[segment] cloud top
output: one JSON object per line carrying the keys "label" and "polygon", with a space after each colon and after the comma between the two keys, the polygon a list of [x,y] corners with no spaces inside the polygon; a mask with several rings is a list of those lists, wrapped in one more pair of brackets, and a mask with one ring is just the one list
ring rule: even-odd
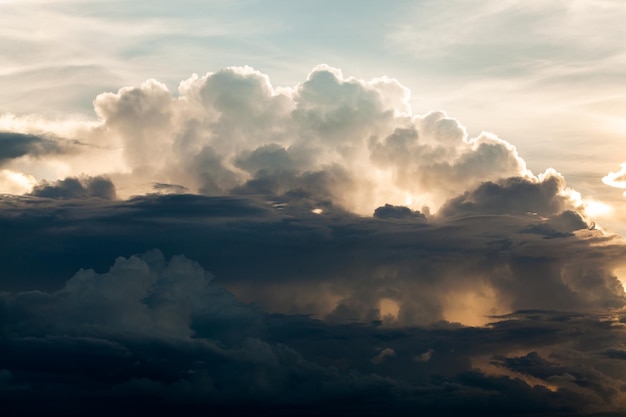
{"label": "cloud top", "polygon": [[[154,191],[150,184],[174,184],[195,193],[214,195],[233,193],[264,193],[276,197],[301,194],[318,203],[329,202],[353,212],[370,216],[376,208],[386,204],[410,206],[414,210],[427,206],[435,211],[448,199],[482,183],[512,176],[533,177],[513,145],[486,132],[469,139],[463,125],[441,111],[414,116],[409,105],[410,91],[396,80],[385,77],[363,80],[344,76],[340,70],[326,65],[315,67],[303,83],[290,88],[274,87],[266,75],[249,67],[231,67],[201,76],[195,75],[181,82],[177,93],[171,93],[164,84],[151,79],[138,86],[121,88],[118,92],[101,94],[93,101],[99,123],[76,128],[75,135],[90,145],[81,151],[81,159],[64,159],[65,173],[74,175],[109,175],[122,197]],[[28,154],[35,156],[56,151],[55,143],[32,135],[26,126],[23,133],[7,134],[1,146],[6,157],[17,158]],[[100,161],[118,158],[107,167]],[[28,172],[28,162],[22,162],[19,168]],[[93,161],[91,168],[85,161]]]}

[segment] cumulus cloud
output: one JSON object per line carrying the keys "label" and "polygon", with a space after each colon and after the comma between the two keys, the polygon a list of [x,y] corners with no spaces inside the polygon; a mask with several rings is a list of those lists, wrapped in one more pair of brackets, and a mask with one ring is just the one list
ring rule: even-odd
{"label": "cumulus cloud", "polygon": [[[103,93],[93,101],[99,123],[85,124],[66,134],[73,140],[80,140],[90,145],[83,150],[85,160],[118,159],[108,169],[96,161],[91,168],[79,160],[65,161],[64,175],[44,179],[55,180],[68,176],[109,174],[123,197],[152,192],[150,184],[177,184],[193,193],[220,195],[241,191],[271,194],[274,198],[305,191],[310,199],[329,201],[345,209],[364,215],[385,204],[406,205],[415,210],[426,206],[436,211],[446,200],[484,182],[512,176],[533,177],[513,145],[487,132],[469,139],[463,125],[441,111],[415,116],[409,105],[410,91],[395,80],[386,77],[364,80],[344,76],[340,69],[321,64],[301,83],[289,88],[272,86],[268,76],[249,67],[231,67],[201,76],[195,75],[181,82],[175,94],[163,84],[151,79],[138,86],[121,88],[117,93]],[[21,125],[22,146],[43,146]],[[21,172],[27,173],[35,167],[23,165]]]}
{"label": "cumulus cloud", "polygon": [[[155,335],[162,337],[188,337],[205,331],[203,326],[214,324],[213,332],[221,329],[229,334],[241,330],[243,326],[254,326],[256,312],[252,308],[241,305],[231,295],[219,288],[209,284],[212,278],[200,265],[182,256],[176,256],[167,262],[159,251],[150,251],[140,256],[120,257],[107,272],[100,274],[91,269],[82,269],[67,281],[62,289],[52,293],[45,293],[37,291],[19,293],[15,295],[4,294],[4,307],[9,315],[17,314],[20,318],[14,323],[9,322],[5,332],[20,332],[10,326],[18,324],[37,334],[60,334],[77,331],[83,336],[126,333],[148,337]],[[215,320],[234,320],[239,314],[241,322],[232,327],[226,324],[215,325]]]}
{"label": "cumulus cloud", "polygon": [[221,287],[203,267],[181,255],[166,259],[160,251],[153,250],[140,255],[119,258],[104,273],[82,268],[57,291],[22,291],[0,294],[0,396],[6,411],[43,412],[54,415],[109,414],[111,410],[164,412],[183,411],[194,414],[225,409],[269,415],[303,409],[312,416],[324,411],[330,415],[381,415],[392,410],[399,415],[412,415],[417,407],[426,415],[447,415],[462,412],[478,415],[493,411],[503,414],[526,412],[543,416],[562,411],[574,415],[624,409],[622,357],[618,353],[623,336],[622,315],[586,315],[537,310],[496,317],[488,327],[475,328],[439,323],[422,327],[408,327],[400,331],[373,323],[334,324],[301,315],[268,314],[253,305],[243,304]]}
{"label": "cumulus cloud", "polygon": [[[170,234],[153,236],[162,248],[180,247],[203,260],[212,260],[235,293],[275,311],[316,314],[334,321],[386,319],[385,323],[422,324],[444,319],[484,324],[486,316],[524,308],[622,306],[623,292],[613,271],[621,266],[617,256],[622,244],[590,229],[595,228],[578,193],[568,188],[564,178],[552,169],[535,177],[511,144],[487,132],[470,139],[461,123],[442,112],[414,116],[408,103],[410,92],[397,81],[386,78],[362,80],[344,76],[340,70],[321,64],[301,83],[292,88],[273,87],[268,76],[249,67],[232,67],[182,81],[175,95],[157,80],[99,95],[93,103],[100,122],[80,131],[89,143],[119,146],[128,171],[111,173],[109,177],[83,175],[37,184],[29,195],[57,199],[113,199],[133,193],[148,195],[97,209],[94,216],[102,216],[102,222],[129,224],[127,231],[94,229],[91,236],[84,233],[97,225],[89,215],[84,217],[83,244],[104,232],[110,239],[123,241],[136,252],[147,249],[140,244],[146,238],[127,235],[136,216]],[[205,242],[205,247],[218,247],[216,240],[184,230],[200,219],[197,229],[217,237],[226,228],[223,215],[214,212],[217,202],[234,211],[229,216],[245,222],[246,228],[235,227],[219,251],[233,251],[221,259],[185,241]],[[78,217],[69,206],[23,200],[23,210],[64,210],[69,218]],[[592,256],[571,256],[582,246],[591,254],[602,239],[610,242],[601,263]],[[250,254],[249,267],[230,265],[225,261],[237,251]],[[365,259],[357,265],[331,252],[347,244],[352,254]],[[174,196],[186,192],[210,196],[234,195],[232,201]],[[246,275],[261,268],[271,285],[257,285]],[[262,261],[292,256],[277,272]],[[392,255],[398,238],[407,244],[402,253],[414,252],[416,256]],[[263,228],[284,240],[280,245],[267,240]],[[393,306],[394,315],[381,306],[383,302]],[[239,210],[245,205],[261,217]],[[154,233],[141,229],[134,236]],[[285,254],[285,241],[294,255]],[[536,282],[526,275],[544,277]],[[400,228],[410,224],[410,233]]]}
{"label": "cumulus cloud", "polygon": [[414,211],[405,206],[396,206],[388,204],[384,204],[386,205],[376,208],[373,214],[375,218],[386,219],[407,219],[412,218],[419,219],[423,219],[425,218],[424,214],[423,214],[418,211]]}
{"label": "cumulus cloud", "polygon": [[[12,395],[27,387],[59,414],[67,414],[74,399],[108,414],[118,406],[136,410],[147,398],[155,411],[176,410],[182,405],[192,415],[225,408],[271,414],[308,410],[314,415],[328,409],[346,414],[410,414],[415,408],[446,416],[468,409],[474,413],[590,413],[624,409],[622,368],[623,310],[626,297],[619,272],[625,267],[626,242],[596,226],[582,196],[567,186],[565,177],[551,169],[534,176],[513,145],[489,132],[471,138],[457,120],[440,111],[415,116],[409,106],[410,92],[397,81],[384,77],[366,81],[344,76],[339,69],[320,64],[302,83],[287,88],[273,86],[268,76],[249,67],[232,67],[183,80],[175,93],[156,80],[99,95],[94,101],[98,122],[81,123],[42,135],[42,122],[11,122],[15,129],[0,135],[0,190],[12,194],[0,196],[0,291],[0,383],[0,394],[10,407],[23,404],[27,394]],[[620,185],[620,171],[604,182]],[[66,143],[88,144],[66,150]],[[65,381],[57,389],[50,381]]]}
{"label": "cumulus cloud", "polygon": [[382,350],[370,360],[372,363],[377,365],[382,363],[388,358],[397,356],[394,350],[390,348],[386,348]]}
{"label": "cumulus cloud", "polygon": [[115,187],[111,180],[101,176],[95,177],[84,177],[78,178],[68,177],[64,179],[53,182],[44,181],[34,186],[30,194],[34,196],[55,199],[74,199],[97,198],[108,200],[112,200],[116,199],[116,192]]}
{"label": "cumulus cloud", "polygon": [[[488,316],[529,308],[554,308],[583,311],[624,305],[623,287],[614,272],[622,267],[626,247],[620,237],[605,235],[601,230],[590,230],[582,216],[570,208],[559,187],[512,179],[495,188],[490,194],[479,188],[467,209],[469,195],[452,201],[436,216],[426,217],[395,207],[389,214],[368,219],[325,205],[321,215],[310,212],[315,205],[267,200],[256,196],[212,197],[173,194],[138,197],[128,201],[84,200],[61,200],[16,198],[4,199],[0,219],[6,231],[0,258],[8,273],[1,283],[8,288],[59,288],[68,274],[86,263],[102,267],[102,258],[113,257],[123,248],[133,254],[156,246],[196,258],[220,277],[220,282],[244,300],[253,301],[273,312],[311,314],[336,322],[383,320],[389,325],[418,325],[444,320],[476,325],[489,322]],[[541,209],[539,214],[524,209],[509,213],[496,205],[516,187],[528,187]],[[29,230],[29,239],[24,239],[23,230]],[[493,201],[493,209],[484,201]],[[68,251],[73,257],[61,256]],[[47,245],[50,239],[58,245]]]}
{"label": "cumulus cloud", "polygon": [[[616,172],[611,172],[601,179],[603,183],[612,187],[619,188],[623,189],[626,188],[626,163],[623,163],[620,170]],[[624,192],[625,197],[626,196],[626,192]]]}
{"label": "cumulus cloud", "polygon": [[505,178],[495,183],[490,181],[481,183],[478,187],[466,192],[461,196],[450,199],[441,210],[439,214],[445,216],[481,214],[518,214],[533,213],[543,216],[553,216],[563,212],[567,208],[574,209],[573,203],[566,193],[564,178],[552,170],[548,172],[538,180],[516,177]]}

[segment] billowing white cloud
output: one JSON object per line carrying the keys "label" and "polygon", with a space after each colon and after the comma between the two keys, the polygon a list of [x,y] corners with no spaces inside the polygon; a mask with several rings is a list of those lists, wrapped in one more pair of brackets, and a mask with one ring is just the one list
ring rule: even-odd
{"label": "billowing white cloud", "polygon": [[108,200],[112,200],[116,199],[116,192],[115,187],[109,179],[104,177],[88,177],[84,176],[80,178],[69,177],[55,182],[48,182],[44,180],[33,187],[31,195],[47,198],[60,199],[75,199],[96,198]]}
{"label": "billowing white cloud", "polygon": [[[606,176],[602,178],[602,182],[607,185],[617,188],[624,189],[626,188],[626,163],[623,163],[620,170],[616,172],[609,172]],[[623,195],[626,196],[626,190]]]}
{"label": "billowing white cloud", "polygon": [[[83,124],[75,129],[74,136],[86,144],[79,158],[63,158],[64,175],[110,175],[122,197],[152,191],[152,183],[171,184],[200,194],[217,195],[231,192],[264,193],[279,196],[299,189],[315,200],[327,201],[354,212],[368,215],[384,204],[407,205],[414,209],[426,207],[436,211],[446,200],[485,182],[513,176],[534,178],[513,145],[487,132],[470,139],[461,123],[441,112],[413,116],[409,105],[410,91],[395,80],[384,77],[367,81],[344,76],[339,69],[321,65],[313,70],[305,81],[291,88],[273,87],[268,76],[249,67],[231,67],[201,76],[195,75],[181,82],[176,95],[163,84],[151,79],[136,87],[125,87],[114,93],[102,93],[93,102],[100,121],[96,125]],[[29,175],[40,169],[28,163],[27,155],[12,163]],[[62,178],[48,178],[39,171],[37,177],[51,180]],[[22,124],[21,131],[29,131]],[[86,161],[93,161],[92,169]]]}

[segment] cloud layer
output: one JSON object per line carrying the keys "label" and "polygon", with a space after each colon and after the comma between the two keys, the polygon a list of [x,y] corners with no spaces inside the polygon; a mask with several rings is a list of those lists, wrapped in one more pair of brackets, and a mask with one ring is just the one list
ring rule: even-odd
{"label": "cloud layer", "polygon": [[[249,67],[233,67],[184,80],[175,94],[157,80],[99,95],[94,101],[97,122],[68,121],[64,123],[6,116],[0,119],[0,191],[11,193],[0,195],[0,291],[0,394],[11,409],[46,410],[59,414],[110,413],[113,409],[158,411],[183,409],[192,414],[234,408],[265,414],[410,414],[418,408],[426,415],[449,415],[464,410],[475,415],[581,414],[624,410],[623,317],[626,293],[618,275],[626,260],[624,238],[606,233],[594,221],[591,206],[553,168],[535,176],[511,144],[488,132],[469,139],[464,127],[441,111],[414,116],[409,105],[410,92],[397,81],[384,77],[367,81],[343,76],[338,69],[321,64],[294,88],[274,87],[267,76]],[[621,171],[606,178],[619,183]]]}

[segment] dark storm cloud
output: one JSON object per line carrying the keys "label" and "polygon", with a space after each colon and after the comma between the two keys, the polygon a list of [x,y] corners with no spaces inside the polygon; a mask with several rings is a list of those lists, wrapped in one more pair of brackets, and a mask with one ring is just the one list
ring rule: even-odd
{"label": "dark storm cloud", "polygon": [[487,181],[514,175],[530,175],[514,146],[490,134],[484,133],[475,138],[468,138],[464,127],[456,120],[439,111],[420,116],[411,115],[409,103],[410,92],[397,81],[384,77],[367,81],[344,76],[339,69],[322,65],[315,67],[303,82],[291,88],[273,87],[268,76],[249,67],[231,67],[201,76],[195,75],[181,82],[177,94],[172,94],[166,86],[152,79],[138,86],[124,87],[116,93],[103,93],[94,100],[94,109],[100,118],[98,126],[91,131],[94,143],[104,142],[120,147],[125,166],[133,175],[117,177],[121,183],[174,183],[186,187],[192,192],[207,195],[222,195],[233,191],[249,193],[269,190],[275,194],[301,190],[355,213],[370,215],[378,205],[403,203],[409,195],[424,200],[421,205],[436,208],[447,199]]}
{"label": "dark storm cloud", "polygon": [[564,188],[564,179],[557,175],[551,175],[544,180],[537,182],[519,177],[514,177],[503,179],[498,182],[487,182],[483,183],[475,189],[466,192],[462,195],[448,201],[440,211],[440,215],[445,216],[480,214],[516,214],[535,213],[545,217],[559,214],[565,209],[567,202],[567,197],[558,193]]}
{"label": "dark storm cloud", "polygon": [[[308,178],[309,189],[263,192],[249,184],[248,193],[219,197],[179,194],[149,195],[125,200],[2,196],[0,258],[3,268],[0,302],[0,396],[6,410],[66,415],[150,412],[200,414],[227,410],[264,415],[413,415],[416,409],[423,415],[579,415],[624,409],[626,362],[622,360],[624,329],[620,313],[598,315],[597,309],[624,305],[623,290],[611,271],[626,255],[622,240],[587,228],[579,213],[567,208],[559,183],[533,183],[514,178],[483,186],[447,203],[442,214],[428,217],[400,206],[382,206],[375,217],[359,217],[327,202],[320,213],[311,211],[320,203],[310,195],[325,182]],[[541,214],[506,211],[510,191],[527,188]],[[470,317],[492,323],[482,327],[468,327],[452,322]],[[485,315],[527,308],[537,309],[490,318]],[[557,237],[536,232],[543,227],[564,232]]]}
{"label": "dark storm cloud", "polygon": [[0,132],[0,166],[11,160],[25,156],[41,157],[45,155],[61,154],[70,152],[72,146],[77,146],[79,142],[61,141],[41,136],[11,132]]}
{"label": "dark storm cloud", "polygon": [[76,199],[97,198],[107,200],[112,200],[116,199],[116,192],[114,184],[108,178],[101,176],[89,177],[76,178],[68,177],[64,179],[53,182],[44,181],[35,186],[30,195],[40,197],[55,199]]}
{"label": "dark storm cloud", "polygon": [[[620,344],[625,330],[609,317],[542,311],[513,314],[480,329],[441,322],[422,327],[388,328],[377,323],[333,324],[304,316],[268,315],[257,307],[240,302],[212,280],[212,276],[197,263],[179,255],[167,260],[156,250],[118,260],[104,273],[81,269],[56,292],[30,291],[0,294],[0,378],[0,397],[7,412],[45,412],[50,415],[108,414],[117,409],[123,415],[142,410],[157,413],[188,412],[194,415],[222,409],[271,415],[383,415],[391,411],[398,415],[413,415],[418,408],[421,415],[550,415],[560,412],[578,416],[623,406],[619,399],[624,369],[620,359],[608,361],[594,354]],[[509,369],[509,374],[496,373],[492,369]],[[536,352],[540,350],[548,353],[548,360]],[[527,352],[521,357],[513,352]]]}
{"label": "dark storm cloud", "polygon": [[374,217],[382,219],[405,219],[413,217],[418,218],[425,218],[424,214],[417,211],[412,210],[407,207],[403,206],[397,206],[386,204],[378,208],[374,212]]}
{"label": "dark storm cloud", "polygon": [[[227,69],[182,81],[177,96],[156,80],[98,96],[94,102],[99,123],[77,130],[89,137],[95,159],[104,154],[121,171],[107,176],[72,176],[53,182],[41,181],[27,196],[0,195],[0,397],[5,410],[66,415],[243,413],[262,415],[581,415],[626,410],[624,289],[615,272],[625,265],[626,245],[622,237],[606,234],[590,220],[582,200],[553,169],[534,177],[511,144],[488,133],[469,139],[463,126],[442,112],[411,116],[408,90],[387,77],[366,81],[343,77],[340,70],[322,64],[292,89],[273,88],[267,76],[248,67]],[[5,134],[0,161],[59,152],[43,137]],[[129,193],[148,184],[148,194],[117,200],[116,187]],[[422,205],[421,212],[398,204]]]}
{"label": "dark storm cloud", "polygon": [[[439,216],[429,220],[420,215],[397,216],[407,211],[396,207],[383,218],[363,218],[338,209],[328,202],[322,206],[305,192],[284,194],[280,197],[252,195],[225,197],[207,197],[191,195],[152,195],[119,202],[79,200],[55,201],[12,197],[4,199],[0,219],[5,233],[0,256],[7,272],[1,281],[6,288],[59,288],[67,277],[80,267],[105,268],[107,259],[160,247],[166,254],[184,253],[215,273],[221,282],[245,300],[252,300],[273,311],[321,314],[335,320],[384,320],[386,299],[397,311],[391,321],[406,324],[427,323],[443,319],[462,320],[456,311],[474,311],[476,321],[488,314],[526,308],[574,308],[618,307],[624,304],[623,289],[611,270],[621,265],[625,249],[620,239],[587,229],[578,214],[552,209],[550,218],[530,213],[477,215],[475,208],[469,216],[461,216],[457,209],[452,217]],[[536,232],[542,229],[568,231],[559,236]],[[557,189],[544,200],[558,202]],[[480,206],[480,199],[474,197],[474,208]],[[445,207],[456,207],[456,200]],[[312,211],[321,206],[320,215]]]}

